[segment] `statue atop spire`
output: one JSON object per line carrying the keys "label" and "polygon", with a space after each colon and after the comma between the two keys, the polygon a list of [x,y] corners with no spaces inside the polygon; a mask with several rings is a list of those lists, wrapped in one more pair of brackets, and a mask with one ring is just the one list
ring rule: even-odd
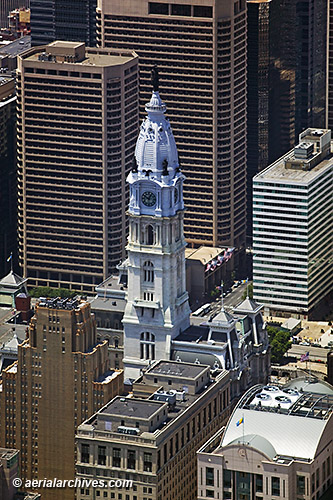
{"label": "statue atop spire", "polygon": [[158,92],[159,90],[159,77],[158,68],[156,64],[155,64],[152,69],[151,72],[151,82],[153,86],[153,90],[154,92]]}

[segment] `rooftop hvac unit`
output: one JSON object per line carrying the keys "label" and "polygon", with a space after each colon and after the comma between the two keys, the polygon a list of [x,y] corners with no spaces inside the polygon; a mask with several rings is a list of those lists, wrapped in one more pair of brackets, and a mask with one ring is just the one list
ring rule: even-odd
{"label": "rooftop hvac unit", "polygon": [[133,435],[139,435],[140,431],[139,429],[134,427],[118,426],[118,429],[117,429],[119,433]]}

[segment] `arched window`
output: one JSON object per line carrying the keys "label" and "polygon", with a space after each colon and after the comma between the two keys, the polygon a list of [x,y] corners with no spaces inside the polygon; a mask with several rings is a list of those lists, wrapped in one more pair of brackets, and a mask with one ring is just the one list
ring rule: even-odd
{"label": "arched window", "polygon": [[153,283],[154,281],[154,266],[152,262],[150,261],[145,261],[143,266],[144,278],[144,282]]}
{"label": "arched window", "polygon": [[155,335],[149,332],[144,332],[140,334],[140,358],[144,360],[155,360]]}
{"label": "arched window", "polygon": [[154,243],[154,234],[153,227],[150,225],[148,225],[146,229],[146,244],[151,245],[155,244]]}

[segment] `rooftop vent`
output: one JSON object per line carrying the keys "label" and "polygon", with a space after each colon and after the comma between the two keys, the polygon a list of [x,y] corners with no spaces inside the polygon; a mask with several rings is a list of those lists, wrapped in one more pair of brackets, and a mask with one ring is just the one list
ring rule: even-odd
{"label": "rooftop vent", "polygon": [[305,142],[300,142],[294,149],[294,154],[295,158],[300,159],[307,159],[310,157],[314,150],[314,145],[313,143]]}

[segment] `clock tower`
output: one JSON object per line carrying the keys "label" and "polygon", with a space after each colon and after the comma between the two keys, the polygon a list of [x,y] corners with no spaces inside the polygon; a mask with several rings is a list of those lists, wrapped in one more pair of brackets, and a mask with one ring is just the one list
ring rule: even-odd
{"label": "clock tower", "polygon": [[190,312],[185,280],[185,242],[183,228],[184,205],[183,200],[183,183],[185,178],[180,169],[176,145],[169,121],[165,116],[166,108],[159,95],[158,86],[157,68],[153,69],[153,78],[154,90],[150,101],[146,106],[147,116],[142,124],[136,146],[132,169],[127,179],[130,188],[128,253],[127,267],[128,273],[128,292],[127,303],[123,320],[124,332],[124,365],[126,378],[134,379],[140,376],[140,371],[155,360],[170,359],[171,341],[189,326],[189,318]]}

